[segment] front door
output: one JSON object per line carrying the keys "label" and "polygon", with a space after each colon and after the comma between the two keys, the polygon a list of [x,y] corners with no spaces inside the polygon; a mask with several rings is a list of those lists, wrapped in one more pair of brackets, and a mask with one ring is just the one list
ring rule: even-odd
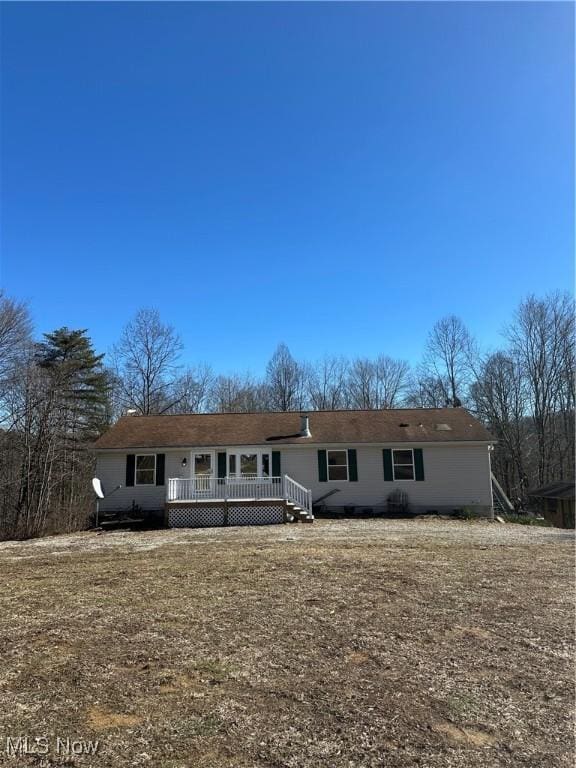
{"label": "front door", "polygon": [[215,496],[213,485],[214,481],[214,452],[192,452],[192,477],[196,494],[210,496]]}

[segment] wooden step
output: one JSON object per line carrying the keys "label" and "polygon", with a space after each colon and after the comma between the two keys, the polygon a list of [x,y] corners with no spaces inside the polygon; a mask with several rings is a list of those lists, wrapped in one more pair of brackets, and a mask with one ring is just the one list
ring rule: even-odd
{"label": "wooden step", "polygon": [[286,501],[286,509],[288,514],[292,516],[294,522],[314,522],[314,516],[308,512],[308,511],[292,501]]}

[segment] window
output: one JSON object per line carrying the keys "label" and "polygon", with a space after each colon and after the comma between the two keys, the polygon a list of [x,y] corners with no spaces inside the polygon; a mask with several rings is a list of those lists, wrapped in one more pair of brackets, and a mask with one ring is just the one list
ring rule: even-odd
{"label": "window", "polygon": [[242,476],[252,475],[253,477],[258,475],[258,454],[240,454],[240,472]]}
{"label": "window", "polygon": [[328,480],[335,481],[348,481],[348,452],[345,450],[327,450]]}
{"label": "window", "polygon": [[194,456],[194,476],[210,476],[213,474],[212,467],[212,453],[196,453]]}
{"label": "window", "polygon": [[271,456],[269,452],[264,453],[259,451],[247,452],[228,453],[228,477],[247,477],[251,478],[258,477],[270,477],[271,461]]}
{"label": "window", "polygon": [[414,469],[414,458],[412,449],[400,449],[392,451],[393,457],[393,466],[394,480],[415,480]]}
{"label": "window", "polygon": [[156,455],[152,454],[148,455],[136,455],[135,472],[135,485],[154,485],[156,478]]}

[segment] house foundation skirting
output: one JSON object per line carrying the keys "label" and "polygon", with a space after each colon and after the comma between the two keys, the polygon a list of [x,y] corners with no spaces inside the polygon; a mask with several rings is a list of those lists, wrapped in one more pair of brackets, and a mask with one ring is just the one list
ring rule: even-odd
{"label": "house foundation skirting", "polygon": [[227,526],[280,524],[286,521],[286,505],[284,500],[271,499],[265,500],[205,501],[201,500],[189,501],[167,502],[165,508],[166,522],[169,527],[216,527]]}
{"label": "house foundation skirting", "polygon": [[339,506],[327,505],[316,510],[319,517],[323,514],[346,517],[364,516],[369,517],[413,517],[423,515],[441,515],[457,517],[468,511],[473,516],[490,519],[494,516],[492,507],[488,505],[439,505],[435,504],[421,505],[410,505],[406,511],[392,511],[385,505],[343,505]]}

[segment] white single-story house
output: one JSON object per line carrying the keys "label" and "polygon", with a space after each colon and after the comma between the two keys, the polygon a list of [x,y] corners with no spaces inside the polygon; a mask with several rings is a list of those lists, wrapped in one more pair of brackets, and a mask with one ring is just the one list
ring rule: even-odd
{"label": "white single-story house", "polygon": [[400,501],[412,512],[451,512],[468,508],[481,515],[493,516],[490,453],[494,440],[484,427],[463,408],[409,409],[317,411],[309,414],[283,412],[164,415],[125,415],[96,442],[97,474],[107,495],[99,504],[102,512],[123,512],[137,507],[145,512],[162,512],[169,526],[264,524],[292,520],[313,521],[313,508],[320,504],[330,511],[385,512]]}

